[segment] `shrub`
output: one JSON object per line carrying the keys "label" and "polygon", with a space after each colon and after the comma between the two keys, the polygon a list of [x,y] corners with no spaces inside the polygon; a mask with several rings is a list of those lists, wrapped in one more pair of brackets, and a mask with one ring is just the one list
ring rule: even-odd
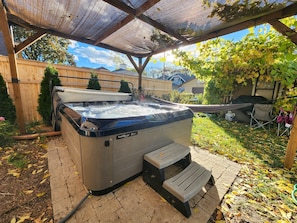
{"label": "shrub", "polygon": [[191,93],[187,93],[185,92],[181,93],[175,90],[170,93],[171,94],[166,94],[162,95],[162,99],[176,103],[191,104],[202,104],[203,98],[203,94],[196,94],[198,95]]}
{"label": "shrub", "polygon": [[13,125],[8,121],[0,121],[0,147],[3,147],[9,145],[13,140],[11,136],[16,132],[16,129],[14,125]]}
{"label": "shrub", "polygon": [[[41,82],[41,93],[39,94],[38,103],[38,107],[37,109],[42,118],[44,123],[48,125],[51,125],[51,114],[52,110],[51,105],[51,92],[54,86],[61,86],[61,82],[59,78],[58,77],[58,72],[54,67],[50,66],[47,66],[44,72],[44,76]],[[50,84],[51,82],[51,86],[50,88]]]}
{"label": "shrub", "polygon": [[121,80],[120,84],[121,82],[121,85],[119,91],[120,92],[127,93],[131,93],[131,90],[129,86],[128,87],[128,82],[127,82],[123,80]]}
{"label": "shrub", "polygon": [[91,73],[91,79],[90,77],[89,82],[87,88],[88,89],[102,90],[101,89],[101,87],[98,79],[98,75],[92,72]]}
{"label": "shrub", "polygon": [[4,117],[7,120],[11,123],[15,123],[16,117],[16,110],[12,100],[8,94],[6,84],[1,74],[0,75],[0,116]]}

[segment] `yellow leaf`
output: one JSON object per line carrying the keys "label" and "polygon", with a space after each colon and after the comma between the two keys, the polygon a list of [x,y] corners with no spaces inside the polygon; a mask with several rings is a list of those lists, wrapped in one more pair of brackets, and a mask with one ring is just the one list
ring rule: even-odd
{"label": "yellow leaf", "polygon": [[4,156],[3,155],[2,160],[8,160],[10,156],[11,155],[6,155],[8,156]]}
{"label": "yellow leaf", "polygon": [[39,173],[43,171],[43,169],[39,169],[36,173],[38,174]]}
{"label": "yellow leaf", "polygon": [[33,169],[32,174],[35,175],[37,171],[35,169],[34,171]]}
{"label": "yellow leaf", "polygon": [[44,179],[49,177],[51,175],[48,173],[44,175],[43,178]]}
{"label": "yellow leaf", "polygon": [[280,213],[281,213],[282,217],[287,219],[287,215],[286,212],[281,209],[279,209]]}
{"label": "yellow leaf", "polygon": [[10,174],[16,177],[19,177],[20,175],[20,174],[17,169],[9,169],[8,172],[8,174]]}
{"label": "yellow leaf", "polygon": [[17,218],[13,217],[10,222],[11,223],[16,223],[16,219]]}
{"label": "yellow leaf", "polygon": [[26,194],[28,194],[26,195],[33,193],[33,190],[26,190],[22,192]]}
{"label": "yellow leaf", "polygon": [[39,193],[35,196],[40,197],[41,197],[45,195],[47,193],[43,192],[41,193]]}
{"label": "yellow leaf", "polygon": [[232,194],[237,195],[239,194],[238,191],[232,191]]}
{"label": "yellow leaf", "polygon": [[19,216],[20,219],[15,223],[21,223],[25,221],[25,220],[29,220],[31,215],[31,213],[28,213],[20,217]]}
{"label": "yellow leaf", "polygon": [[47,179],[43,179],[40,183],[41,184],[45,183]]}
{"label": "yellow leaf", "polygon": [[287,206],[288,205],[283,204],[279,206],[281,207],[281,208],[289,212],[293,211]]}
{"label": "yellow leaf", "polygon": [[252,200],[248,200],[249,203],[254,203],[252,204],[258,203],[256,201]]}
{"label": "yellow leaf", "polygon": [[32,167],[33,165],[32,164],[28,164],[27,167],[28,169]]}
{"label": "yellow leaf", "polygon": [[193,210],[194,213],[198,213],[199,211],[198,207],[194,207]]}

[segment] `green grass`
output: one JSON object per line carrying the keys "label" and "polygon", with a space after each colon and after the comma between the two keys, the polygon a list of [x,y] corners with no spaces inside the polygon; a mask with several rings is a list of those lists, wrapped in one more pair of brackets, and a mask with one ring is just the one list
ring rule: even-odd
{"label": "green grass", "polygon": [[[225,203],[228,203],[229,208],[233,205],[241,209],[240,211],[254,211],[269,222],[292,222],[297,221],[297,216],[292,213],[297,213],[297,206],[291,197],[291,193],[295,184],[297,184],[297,165],[296,160],[292,169],[288,170],[283,167],[284,159],[288,141],[288,137],[277,137],[275,129],[268,131],[251,129],[248,125],[241,123],[230,122],[215,116],[198,116],[194,118],[192,132],[192,143],[203,149],[206,149],[212,153],[222,155],[235,162],[242,164],[242,168],[239,177],[241,181],[235,183],[233,188],[225,198]],[[241,204],[244,198],[244,205]]]}
{"label": "green grass", "polygon": [[25,168],[27,164],[27,161],[24,155],[20,153],[16,152],[15,152],[11,154],[8,159],[8,162],[18,168]]}

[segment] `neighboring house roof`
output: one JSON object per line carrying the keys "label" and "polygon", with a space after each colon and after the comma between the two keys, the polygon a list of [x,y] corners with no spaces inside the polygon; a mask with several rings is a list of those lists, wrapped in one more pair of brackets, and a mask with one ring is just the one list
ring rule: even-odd
{"label": "neighboring house roof", "polygon": [[101,66],[101,67],[96,68],[96,70],[103,70],[110,71],[106,68]]}
{"label": "neighboring house roof", "polygon": [[179,73],[175,74],[171,75],[173,76],[167,77],[169,78],[167,79],[172,81],[174,78],[179,77],[182,82],[183,83],[187,82],[196,78],[194,77],[196,76],[192,75],[185,74]]}
{"label": "neighboring house roof", "polygon": [[195,77],[194,75],[190,75],[181,73],[177,73],[172,75],[168,77],[167,76],[167,80],[172,81],[172,89],[174,90],[178,90],[179,92],[183,92],[184,90],[185,89],[181,87],[183,84],[192,80],[196,78]]}
{"label": "neighboring house roof", "polygon": [[137,75],[137,73],[133,71],[128,70],[121,68],[113,71],[111,72],[115,73],[123,74],[132,75]]}

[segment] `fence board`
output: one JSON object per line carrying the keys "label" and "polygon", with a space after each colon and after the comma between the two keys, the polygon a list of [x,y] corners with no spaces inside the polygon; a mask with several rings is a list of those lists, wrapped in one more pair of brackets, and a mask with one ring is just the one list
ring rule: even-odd
{"label": "fence board", "polygon": [[[40,83],[42,80],[47,63],[17,59],[18,67],[19,81],[25,121],[27,123],[41,120],[41,118],[37,111],[38,101],[38,96],[40,92]],[[90,73],[93,72],[97,74],[102,91],[110,91],[117,92],[120,87],[120,82],[122,80],[133,83],[134,88],[138,90],[138,76],[114,73],[104,70],[95,70],[84,68],[80,68],[62,65],[52,65],[58,70],[59,76],[66,76],[66,78],[60,78],[63,86],[86,88],[88,84],[88,80],[74,79],[68,77],[90,78]],[[145,77],[142,78],[142,88],[146,94],[148,93],[159,97],[164,94],[168,94],[172,89],[171,81],[154,79]],[[11,79],[11,74],[9,66],[8,57],[0,56],[0,72],[7,83],[8,92],[14,101],[14,97]],[[119,81],[118,83],[112,82],[107,82],[102,80]]]}

